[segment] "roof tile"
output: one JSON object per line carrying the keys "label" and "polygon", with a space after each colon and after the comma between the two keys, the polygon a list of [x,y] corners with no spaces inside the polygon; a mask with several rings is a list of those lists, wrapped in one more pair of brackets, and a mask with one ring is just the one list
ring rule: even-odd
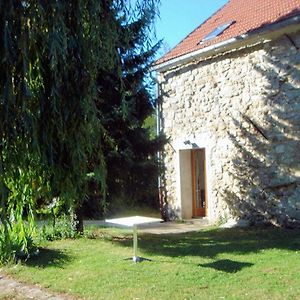
{"label": "roof tile", "polygon": [[[157,65],[189,53],[209,46],[250,32],[254,30],[262,28],[267,25],[278,22],[283,20],[300,14],[300,0],[231,0],[191,33],[169,52],[157,61],[154,63]],[[233,24],[220,35],[213,39],[200,44],[199,43],[203,38],[217,27],[234,19],[237,22]],[[201,4],[199,4],[199,9],[201,9]]]}

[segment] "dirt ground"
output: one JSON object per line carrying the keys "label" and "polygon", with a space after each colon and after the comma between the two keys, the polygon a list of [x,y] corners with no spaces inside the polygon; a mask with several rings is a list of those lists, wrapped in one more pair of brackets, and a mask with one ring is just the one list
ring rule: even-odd
{"label": "dirt ground", "polygon": [[67,296],[51,293],[47,291],[36,285],[30,285],[19,282],[2,274],[0,269],[0,299],[3,300],[29,300],[27,299],[36,300],[74,300],[74,298]]}

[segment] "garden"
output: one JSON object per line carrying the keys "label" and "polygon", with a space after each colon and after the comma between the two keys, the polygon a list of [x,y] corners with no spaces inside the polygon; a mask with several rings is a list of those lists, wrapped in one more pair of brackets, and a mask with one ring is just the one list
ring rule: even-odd
{"label": "garden", "polygon": [[269,227],[262,228],[232,229],[209,228],[194,232],[175,234],[139,234],[139,248],[140,254],[153,260],[136,263],[125,259],[132,256],[132,230],[117,229],[100,227],[88,227],[84,236],[76,239],[65,239],[48,242],[44,242],[39,254],[31,259],[6,266],[1,270],[22,282],[38,284],[53,291],[84,299],[225,299],[297,299],[300,292],[299,282],[300,278],[300,232],[296,230],[281,229]]}

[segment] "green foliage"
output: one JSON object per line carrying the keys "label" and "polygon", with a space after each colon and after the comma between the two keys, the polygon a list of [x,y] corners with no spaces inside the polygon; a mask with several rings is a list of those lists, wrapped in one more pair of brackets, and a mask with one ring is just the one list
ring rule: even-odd
{"label": "green foliage", "polygon": [[[34,234],[31,228],[27,225],[19,222],[20,223],[12,224],[7,230],[4,226],[0,226],[0,248],[1,254],[0,259],[0,263],[6,263],[14,258],[16,260],[21,259],[26,259],[35,253],[37,249],[36,245],[33,239]],[[9,242],[7,243],[6,236],[9,236]],[[5,230],[9,231],[5,233]]]}
{"label": "green foliage", "polygon": [[144,128],[149,131],[149,135],[151,140],[155,139],[157,135],[156,128],[156,116],[153,114],[152,114],[146,118],[144,122],[143,128]]}
{"label": "green foliage", "polygon": [[[15,246],[25,253],[29,251],[28,243],[32,238],[35,227],[34,217],[38,206],[48,207],[53,198],[59,198],[65,211],[80,208],[93,181],[97,195],[102,201],[105,208],[107,165],[112,164],[109,168],[109,193],[113,193],[116,184],[125,195],[135,186],[135,194],[141,186],[147,192],[146,176],[155,177],[157,166],[154,157],[157,141],[149,141],[149,131],[142,127],[145,120],[153,111],[153,105],[148,88],[145,84],[145,75],[148,71],[157,46],[150,48],[148,36],[158,0],[138,1],[136,8],[132,11],[128,1],[116,0],[37,1],[12,1],[0,0],[0,205],[0,217],[3,235],[0,256],[1,260],[7,260],[12,256]],[[140,181],[139,173],[145,174],[142,185],[137,185]],[[124,171],[120,177],[120,166],[124,161]],[[131,193],[129,197],[138,198]]]}
{"label": "green foliage", "polygon": [[14,244],[13,228],[17,225],[20,244],[26,249],[25,221],[30,224],[29,228],[33,227],[36,201],[41,198],[47,201],[58,196],[69,207],[74,207],[80,203],[87,189],[87,174],[93,172],[98,183],[100,191],[104,194],[106,171],[105,162],[103,158],[102,144],[104,133],[99,112],[95,106],[95,100],[99,86],[97,79],[100,68],[108,70],[113,63],[115,52],[110,50],[112,37],[108,18],[107,20],[104,7],[112,5],[112,1],[32,1],[12,1],[0,0],[0,174],[0,218],[3,225],[4,243],[0,257],[5,259],[12,255],[11,250]]}
{"label": "green foliage", "polygon": [[39,238],[43,240],[47,240],[50,241],[69,238],[75,238],[78,236],[76,230],[76,226],[77,222],[75,217],[72,213],[67,215],[63,214],[53,220],[49,220],[48,222],[43,224],[43,225],[39,230]]}
{"label": "green foliage", "polygon": [[[118,7],[118,13],[112,17],[117,34],[115,48],[118,58],[115,62],[115,73],[108,73],[104,69],[98,79],[99,85],[103,87],[96,102],[98,109],[102,111],[103,123],[104,128],[109,132],[110,140],[104,147],[104,153],[107,165],[107,186],[108,198],[111,205],[122,205],[149,204],[153,206],[157,206],[157,179],[159,172],[159,164],[156,158],[157,151],[162,147],[164,140],[153,136],[153,129],[144,125],[153,115],[156,98],[152,95],[153,83],[148,74],[159,44],[152,45],[150,31],[157,13],[157,5],[159,1],[137,1],[135,6],[131,8],[130,12]],[[102,99],[110,99],[110,101],[102,101]]]}
{"label": "green foliage", "polygon": [[[35,203],[34,199],[39,196],[41,189],[36,186],[37,183],[41,182],[41,179],[35,176],[35,173],[29,169],[25,173],[20,167],[13,172],[14,177],[7,178],[6,181],[7,197],[5,203],[2,197],[3,205],[1,208],[2,215],[4,218],[0,227],[1,235],[4,238],[1,240],[0,261],[3,262],[9,260],[14,256],[28,255],[34,251],[35,247],[33,243],[33,237],[35,233],[35,224],[34,219],[35,207]],[[31,178],[36,178],[35,182]],[[6,175],[10,173],[7,171]]]}

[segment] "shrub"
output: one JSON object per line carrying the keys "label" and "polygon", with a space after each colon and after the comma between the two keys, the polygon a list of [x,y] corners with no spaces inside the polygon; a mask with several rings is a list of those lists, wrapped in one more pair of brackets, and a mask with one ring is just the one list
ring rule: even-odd
{"label": "shrub", "polygon": [[[2,224],[0,227],[0,264],[6,263],[12,260],[19,261],[17,260],[22,259],[27,260],[29,257],[38,253],[38,250],[35,244],[33,237],[33,230],[27,226],[22,227],[21,232],[18,224],[12,224],[11,226],[5,228]],[[5,230],[8,230],[10,238],[9,240],[5,239]]]}
{"label": "shrub", "polygon": [[50,241],[68,238],[75,238],[77,237],[76,226],[77,222],[74,214],[68,215],[63,214],[61,216],[48,221],[47,223],[42,225],[39,235],[41,239],[46,240],[50,240]]}

